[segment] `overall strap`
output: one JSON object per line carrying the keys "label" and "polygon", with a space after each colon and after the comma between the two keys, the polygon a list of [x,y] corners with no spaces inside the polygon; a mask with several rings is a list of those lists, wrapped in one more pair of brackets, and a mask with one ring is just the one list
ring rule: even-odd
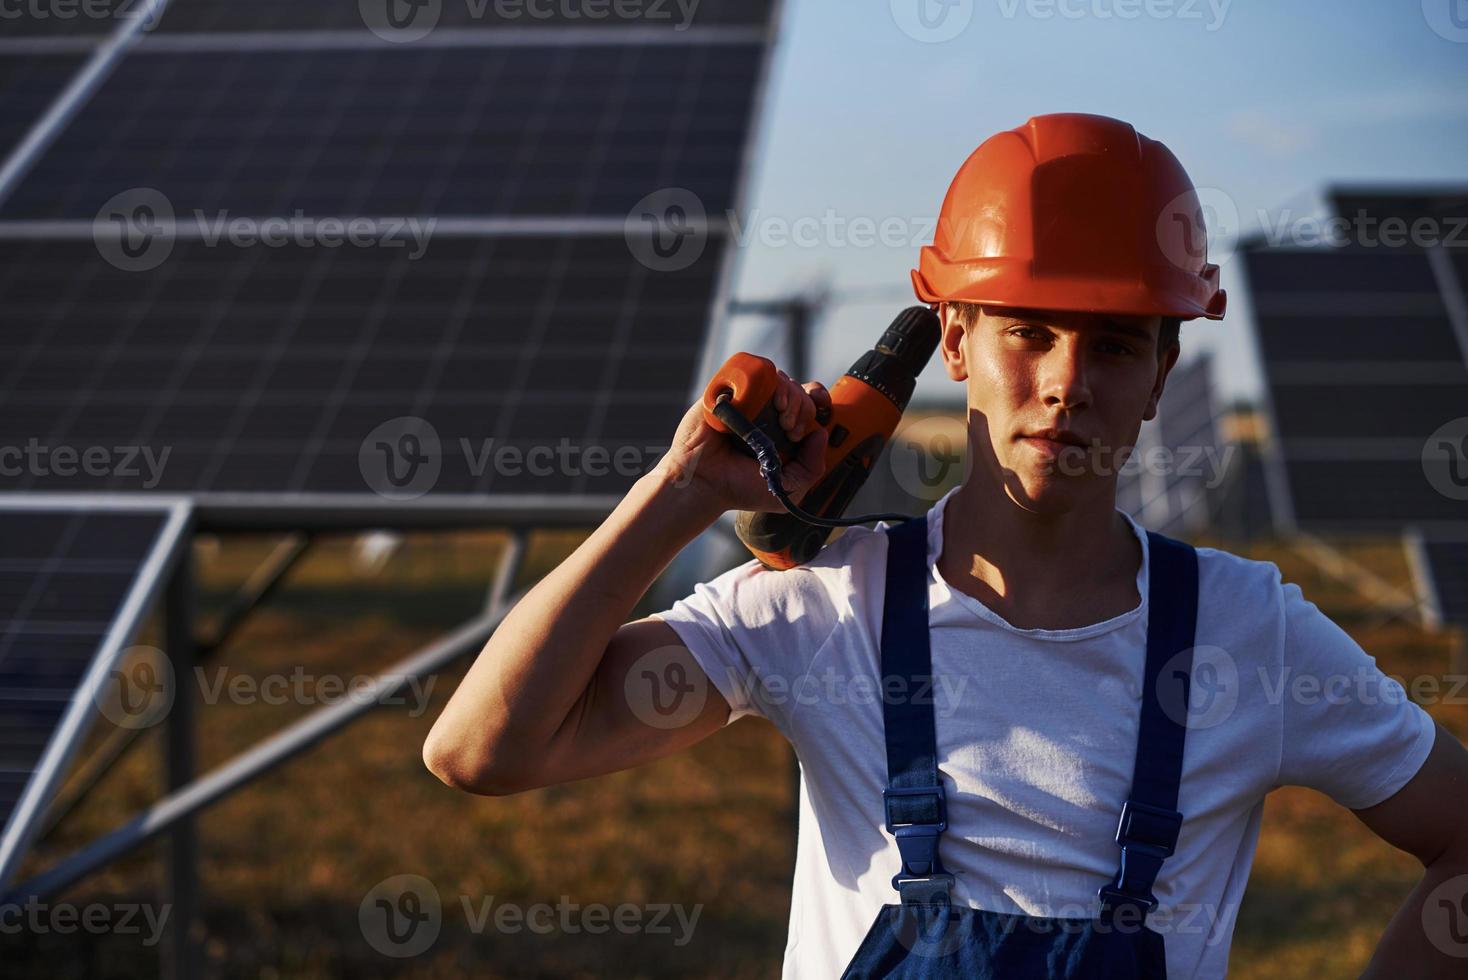
{"label": "overall strap", "polygon": [[1185,741],[1198,600],[1198,557],[1192,546],[1148,531],[1149,567],[1147,643],[1140,721],[1131,794],[1123,804],[1116,839],[1121,848],[1120,866],[1114,879],[1098,891],[1103,915],[1128,906],[1146,915],[1159,905],[1152,890],[1164,860],[1173,853],[1184,816],[1177,810]]}
{"label": "overall strap", "polygon": [[921,516],[886,530],[888,548],[881,642],[881,681],[889,785],[883,792],[886,829],[895,836],[904,866],[891,882],[905,905],[924,903],[950,904],[953,877],[942,868],[937,845],[946,826],[946,799],[938,772],[928,616],[927,520]]}

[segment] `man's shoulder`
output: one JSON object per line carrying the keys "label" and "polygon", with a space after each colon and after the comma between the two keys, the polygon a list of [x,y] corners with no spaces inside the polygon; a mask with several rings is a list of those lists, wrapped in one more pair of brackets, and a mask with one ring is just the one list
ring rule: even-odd
{"label": "man's shoulder", "polygon": [[1238,610],[1259,610],[1261,606],[1275,608],[1280,607],[1283,581],[1279,567],[1272,561],[1248,558],[1220,548],[1210,547],[1197,547],[1199,566],[1200,591],[1204,600],[1224,603]]}

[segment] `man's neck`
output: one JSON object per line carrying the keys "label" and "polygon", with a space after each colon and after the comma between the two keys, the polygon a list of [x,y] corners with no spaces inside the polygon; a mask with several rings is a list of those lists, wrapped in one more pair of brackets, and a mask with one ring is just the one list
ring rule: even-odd
{"label": "man's neck", "polygon": [[1130,610],[1139,603],[1135,582],[1142,551],[1128,523],[1115,509],[1114,496],[1105,495],[1063,514],[1039,515],[1018,506],[1000,486],[975,474],[946,502],[943,523],[943,550],[938,566],[950,585],[976,598],[1017,628],[1069,629],[1100,622]]}

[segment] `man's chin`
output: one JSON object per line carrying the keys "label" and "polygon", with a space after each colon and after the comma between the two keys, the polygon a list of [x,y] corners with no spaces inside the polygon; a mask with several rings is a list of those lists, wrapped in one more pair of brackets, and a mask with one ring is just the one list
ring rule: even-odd
{"label": "man's chin", "polygon": [[1074,510],[1090,497],[1095,488],[1087,485],[1092,481],[1052,474],[1029,473],[1023,474],[1012,472],[1005,483],[1007,494],[1016,505],[1029,512],[1044,516],[1057,516]]}

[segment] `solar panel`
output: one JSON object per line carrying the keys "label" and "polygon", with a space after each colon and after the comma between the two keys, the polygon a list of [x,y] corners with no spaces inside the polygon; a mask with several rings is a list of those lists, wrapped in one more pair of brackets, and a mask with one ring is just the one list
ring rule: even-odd
{"label": "solar panel", "polygon": [[0,161],[17,145],[29,129],[44,113],[51,102],[63,89],[83,60],[75,54],[0,54]]}
{"label": "solar panel", "polygon": [[1275,501],[1275,514],[1311,530],[1398,530],[1408,523],[1451,524],[1468,521],[1463,499],[1442,492],[1425,472],[1434,432],[1468,412],[1468,367],[1452,298],[1442,293],[1436,255],[1416,250],[1357,247],[1315,250],[1255,249],[1244,252],[1255,310],[1255,324],[1272,414],[1275,488],[1289,498]]}
{"label": "solar panel", "polygon": [[157,500],[138,506],[104,498],[61,500],[0,498],[0,539],[6,543],[0,563],[0,827],[0,886],[6,879],[64,772],[64,766],[97,712],[97,693],[149,606],[181,546],[188,513],[184,505]]}
{"label": "solar panel", "polygon": [[1468,625],[1468,541],[1427,539],[1422,542],[1422,552],[1431,580],[1438,613],[1443,622],[1458,625]]}
{"label": "solar panel", "polygon": [[1169,376],[1157,417],[1142,424],[1135,452],[1118,473],[1117,504],[1148,528],[1173,536],[1197,531],[1209,521],[1208,493],[1222,484],[1224,459],[1221,452],[1210,376],[1211,360],[1206,354],[1174,367]]}
{"label": "solar panel", "polygon": [[[21,445],[36,437],[46,445],[136,452],[127,473],[36,470],[0,480],[7,490],[108,489],[224,493],[372,493],[381,467],[367,437],[396,418],[419,417],[435,435],[442,466],[428,493],[623,492],[638,474],[652,467],[689,402],[688,386],[702,343],[701,327],[723,250],[717,241],[688,269],[654,274],[638,263],[620,238],[512,236],[437,240],[417,262],[386,249],[253,249],[248,261],[198,241],[179,241],[160,275],[136,276],[109,266],[88,242],[0,242],[0,298],[14,327],[0,338],[0,445]],[[514,456],[566,438],[576,449],[575,471],[514,462]],[[594,446],[635,458],[640,470],[582,458]],[[390,428],[380,439],[392,443],[401,433]]]}
{"label": "solar panel", "polygon": [[[85,473],[42,467],[0,477],[0,490],[189,493],[202,508],[341,515],[389,502],[411,523],[413,500],[439,515],[508,495],[620,495],[658,459],[692,396],[710,317],[730,274],[725,213],[735,207],[768,52],[770,4],[699,3],[692,29],[593,30],[570,15],[538,19],[541,31],[451,31],[419,44],[388,44],[363,30],[359,3],[174,1],[155,30],[142,36],[0,208],[0,445],[134,453],[136,466]],[[481,26],[498,8],[442,2],[442,26]],[[340,243],[342,225],[360,218],[376,233],[359,246]],[[282,231],[273,242],[230,235],[236,220]],[[692,227],[697,246],[672,263],[657,248],[683,242]],[[702,207],[708,225],[677,223]]]}
{"label": "solar panel", "polygon": [[353,49],[187,53],[148,52],[146,42],[120,65],[0,210],[8,219],[93,219],[107,200],[133,187],[161,190],[180,219],[207,226],[231,216],[471,215],[475,216],[624,215],[649,193],[671,185],[687,188],[714,214],[730,207],[762,51],[760,43],[663,45],[540,45],[446,50],[384,46]]}
{"label": "solar panel", "polygon": [[[553,2],[538,0],[423,0],[415,5],[402,4],[399,16],[406,25],[420,18],[439,29],[541,27],[616,28],[634,24],[674,28],[683,23],[698,26],[734,24],[761,25],[768,21],[771,0],[635,0],[619,5],[628,15],[620,17],[610,4]],[[362,30],[365,16],[387,16],[383,10],[391,0],[260,0],[173,0],[159,26],[162,32]]]}

